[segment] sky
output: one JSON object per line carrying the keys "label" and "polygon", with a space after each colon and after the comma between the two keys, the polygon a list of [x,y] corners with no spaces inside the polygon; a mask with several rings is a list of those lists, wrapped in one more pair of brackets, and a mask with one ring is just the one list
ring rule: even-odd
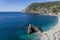
{"label": "sky", "polygon": [[[5,11],[20,11],[26,8],[27,6],[30,5],[31,3],[34,3],[34,2],[48,2],[48,1],[57,1],[57,0],[0,0],[0,12],[4,11],[5,12]],[[59,0],[58,1],[59,1]]]}

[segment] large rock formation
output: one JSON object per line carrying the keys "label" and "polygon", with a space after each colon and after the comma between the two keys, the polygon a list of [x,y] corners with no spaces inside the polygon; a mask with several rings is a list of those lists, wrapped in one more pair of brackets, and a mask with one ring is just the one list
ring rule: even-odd
{"label": "large rock formation", "polygon": [[29,23],[28,30],[28,34],[35,33],[33,32],[38,32],[42,33],[42,30],[38,30],[40,29],[36,27],[30,24]]}

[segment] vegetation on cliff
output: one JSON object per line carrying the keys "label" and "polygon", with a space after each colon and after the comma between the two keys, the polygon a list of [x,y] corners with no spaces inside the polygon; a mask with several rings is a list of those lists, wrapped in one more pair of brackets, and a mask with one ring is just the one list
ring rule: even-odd
{"label": "vegetation on cliff", "polygon": [[46,14],[52,13],[57,14],[60,12],[60,1],[56,1],[54,2],[50,2],[38,3],[33,3],[28,6],[25,10],[25,12],[31,13],[35,13]]}

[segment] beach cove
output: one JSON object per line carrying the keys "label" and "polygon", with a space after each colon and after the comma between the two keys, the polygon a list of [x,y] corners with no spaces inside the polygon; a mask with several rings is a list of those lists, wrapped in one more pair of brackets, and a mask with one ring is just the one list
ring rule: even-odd
{"label": "beach cove", "polygon": [[[39,28],[40,28],[45,32],[46,32],[55,26],[58,22],[58,17],[57,16],[43,15],[30,14],[26,13],[25,15],[25,13],[17,12],[0,12],[0,40],[29,40],[27,39],[36,40],[32,38],[36,38],[39,37],[35,34],[37,33],[34,33],[30,35],[27,34],[27,29],[29,24],[35,25]],[[31,37],[31,38],[30,39],[30,37]]]}

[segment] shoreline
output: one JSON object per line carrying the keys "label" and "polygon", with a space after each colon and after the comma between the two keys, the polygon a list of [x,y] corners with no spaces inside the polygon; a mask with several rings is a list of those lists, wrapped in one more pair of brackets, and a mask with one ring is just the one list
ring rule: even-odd
{"label": "shoreline", "polygon": [[56,33],[59,29],[60,31],[59,27],[60,29],[59,25],[60,27],[60,16],[58,16],[58,21],[54,28],[53,28],[48,31],[46,31],[47,33],[52,32],[52,35],[55,31]]}
{"label": "shoreline", "polygon": [[33,14],[40,15],[44,15],[55,16],[60,16],[60,14],[55,14],[51,13],[47,14],[39,13],[31,13],[27,12],[23,12],[21,13],[29,14]]}
{"label": "shoreline", "polygon": [[[44,38],[41,40],[45,39],[43,40],[49,40],[47,39],[54,40],[54,39],[58,40],[60,38],[58,36],[60,36],[60,20],[60,16],[58,16],[58,21],[56,25],[52,28],[47,31],[43,32],[44,33],[40,34],[39,33],[38,31],[37,35],[39,39],[42,38]],[[40,35],[41,35],[43,36],[41,37]],[[56,16],[56,15],[55,14],[55,16]],[[59,34],[59,35],[58,35],[58,34]]]}

